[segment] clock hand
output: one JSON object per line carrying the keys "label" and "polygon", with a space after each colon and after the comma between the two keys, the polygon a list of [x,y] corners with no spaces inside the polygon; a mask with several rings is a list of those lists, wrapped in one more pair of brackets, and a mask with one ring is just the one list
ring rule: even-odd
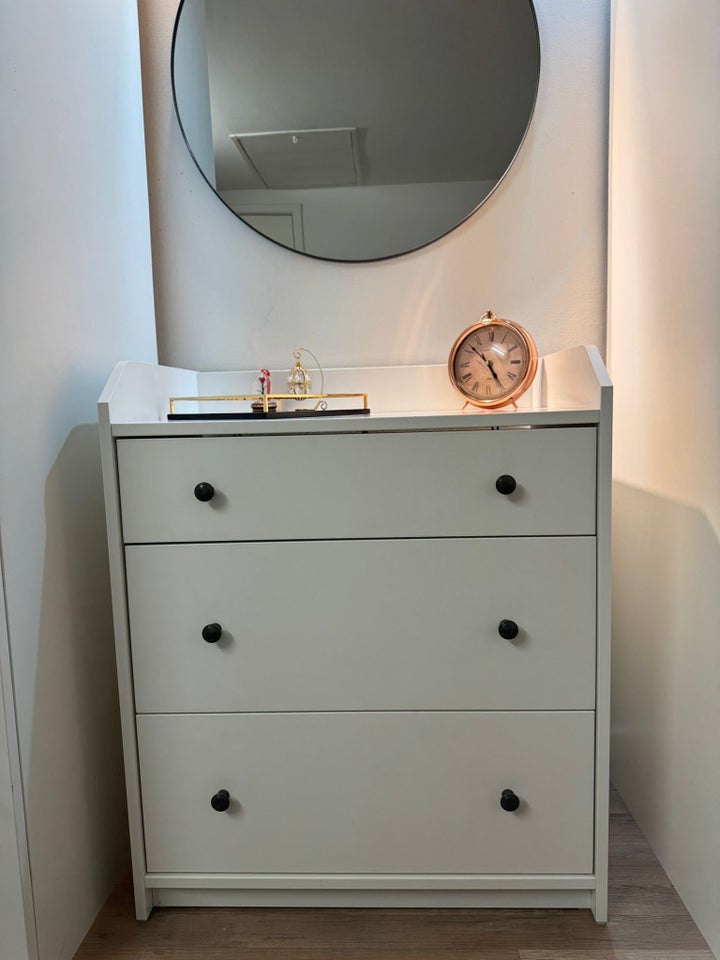
{"label": "clock hand", "polygon": [[489,369],[491,374],[500,387],[502,388],[502,384],[495,371],[493,365],[492,361],[487,360],[484,354],[478,351],[472,344],[468,344],[471,350],[477,354],[483,361]]}
{"label": "clock hand", "polygon": [[494,369],[493,363],[491,360],[487,360],[484,354],[482,353],[479,355],[486,364],[490,370],[491,374],[498,384],[502,387],[501,381],[499,379]]}
{"label": "clock hand", "polygon": [[488,361],[484,354],[478,351],[472,344],[468,344],[469,348],[479,356],[483,361],[489,369],[493,377],[500,383],[496,374],[494,370],[492,361]]}

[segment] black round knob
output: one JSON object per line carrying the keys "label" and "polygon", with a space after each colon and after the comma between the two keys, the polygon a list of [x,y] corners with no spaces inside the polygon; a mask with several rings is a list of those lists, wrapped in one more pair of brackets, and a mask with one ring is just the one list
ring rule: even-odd
{"label": "black round knob", "polygon": [[513,812],[517,811],[520,805],[520,800],[519,798],[512,789],[504,789],[502,792],[500,802],[502,809],[508,812]]}
{"label": "black round knob", "polygon": [[220,789],[211,799],[211,805],[214,810],[220,812],[227,811],[230,805],[230,796],[228,791],[224,789]]}
{"label": "black round knob", "polygon": [[221,625],[218,623],[210,623],[203,627],[202,634],[203,639],[208,643],[217,643],[220,639],[223,633]]}
{"label": "black round knob", "polygon": [[207,482],[199,482],[194,489],[194,494],[197,500],[204,502],[208,502],[213,499],[215,492],[213,485]]}
{"label": "black round knob", "polygon": [[495,486],[498,492],[503,495],[510,495],[516,490],[517,484],[515,478],[510,475],[502,475],[497,478]]}
{"label": "black round knob", "polygon": [[506,619],[502,619],[498,626],[498,633],[503,639],[510,640],[516,639],[519,633],[519,628],[516,622]]}

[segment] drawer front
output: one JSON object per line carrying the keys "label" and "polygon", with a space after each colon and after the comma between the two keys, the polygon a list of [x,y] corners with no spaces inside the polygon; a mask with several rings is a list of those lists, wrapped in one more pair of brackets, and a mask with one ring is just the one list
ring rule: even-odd
{"label": "drawer front", "polygon": [[[130,439],[117,441],[124,538],[126,543],[240,540],[269,540],[457,536],[497,536],[595,534],[596,430],[592,427],[511,430],[267,437]],[[496,490],[496,479],[510,474],[518,485],[514,493],[505,496]],[[193,493],[198,483],[210,483],[216,492],[209,502],[198,501]]]}
{"label": "drawer front", "polygon": [[[192,544],[128,546],[126,554],[136,705],[138,712],[211,712],[307,710],[458,709],[593,709],[595,689],[595,539],[576,537]],[[203,640],[203,627],[217,622],[223,630],[218,642]],[[517,638],[503,638],[498,627],[504,619],[518,625]]]}
{"label": "drawer front", "polygon": [[[585,874],[593,869],[593,713],[405,713],[269,714],[197,716],[138,716],[139,750],[148,870],[152,872],[255,873],[396,873]],[[500,805],[501,793],[509,787],[522,800],[518,812],[506,812]],[[221,790],[228,790],[231,802],[227,812],[214,811],[210,800]]]}

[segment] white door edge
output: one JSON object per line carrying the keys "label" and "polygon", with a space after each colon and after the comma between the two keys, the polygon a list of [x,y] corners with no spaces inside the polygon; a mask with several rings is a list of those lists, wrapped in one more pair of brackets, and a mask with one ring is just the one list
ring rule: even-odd
{"label": "white door edge", "polygon": [[[0,850],[9,851],[16,850],[17,855],[0,857],[0,888],[9,895],[0,897],[0,953],[4,955],[3,940],[12,944],[14,951],[21,950],[17,960],[39,960],[32,889],[19,749],[14,698],[2,558],[2,544],[0,539],[0,803],[12,809],[13,817],[0,819]],[[19,901],[21,911],[16,910]]]}

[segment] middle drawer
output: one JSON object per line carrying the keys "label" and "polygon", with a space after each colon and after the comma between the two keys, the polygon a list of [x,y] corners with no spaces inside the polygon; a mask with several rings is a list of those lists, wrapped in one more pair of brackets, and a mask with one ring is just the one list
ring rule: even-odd
{"label": "middle drawer", "polygon": [[593,709],[595,689],[595,538],[569,537],[189,544],[128,546],[126,556],[136,708],[139,713],[332,710]]}

